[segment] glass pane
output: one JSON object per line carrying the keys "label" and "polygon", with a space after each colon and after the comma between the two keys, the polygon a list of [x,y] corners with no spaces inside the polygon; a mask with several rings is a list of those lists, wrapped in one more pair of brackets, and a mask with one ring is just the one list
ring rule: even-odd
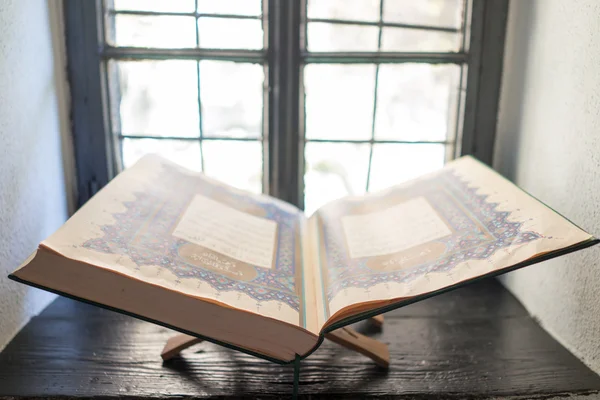
{"label": "glass pane", "polygon": [[455,121],[455,116],[457,109],[458,92],[460,76],[460,67],[455,65],[405,64],[393,65],[388,64],[380,66],[379,77],[375,132],[375,139],[418,141],[445,141],[454,127],[449,125],[449,121]]}
{"label": "glass pane", "polygon": [[121,133],[132,135],[176,136],[193,137],[199,136],[199,118],[197,94],[197,63],[192,61],[168,60],[170,61],[149,61],[123,62],[111,61],[111,77],[118,78],[110,85],[118,85],[117,89],[110,92],[120,92],[120,103],[118,98],[113,97],[111,101],[115,108],[120,110]]}
{"label": "glass pane", "polygon": [[305,105],[306,113],[306,138],[335,139],[370,139],[372,126],[374,94],[375,65],[343,65],[309,64],[304,70],[306,101]]}
{"label": "glass pane", "polygon": [[307,214],[311,214],[317,209],[328,202],[347,195],[362,195],[365,191],[368,168],[369,144],[331,143],[312,143],[308,142],[305,148],[306,171],[304,176],[305,190],[305,209]]}
{"label": "glass pane", "polygon": [[243,15],[252,16],[259,16],[262,12],[261,0],[198,0],[198,7],[197,11],[200,13],[215,14]]}
{"label": "glass pane", "polygon": [[262,129],[264,70],[261,65],[220,61],[200,61],[203,136],[212,137],[260,137]]}
{"label": "glass pane", "polygon": [[417,29],[392,28],[383,28],[382,39],[382,51],[429,52],[451,52],[458,51],[461,46],[461,34]]}
{"label": "glass pane", "polygon": [[464,6],[464,0],[393,0],[393,1],[384,1],[383,18],[385,22],[390,22],[431,26],[457,28],[461,28]]}
{"label": "glass pane", "polygon": [[310,51],[377,51],[378,47],[378,31],[378,27],[322,23],[313,22],[308,24],[307,31],[308,40],[307,41],[307,49]]}
{"label": "glass pane", "polygon": [[227,49],[263,49],[263,32],[261,20],[259,20],[201,17],[198,22],[200,46],[204,48]]}
{"label": "glass pane", "polygon": [[115,17],[115,45],[120,46],[143,47],[168,48],[196,48],[195,17],[167,16],[149,16],[119,15],[118,13]]}
{"label": "glass pane", "polygon": [[161,0],[113,0],[114,8],[116,10],[150,11],[157,12],[188,12],[193,13],[195,0],[167,0],[169,1]]}
{"label": "glass pane", "polygon": [[124,138],[122,142],[123,166],[128,168],[146,154],[154,153],[162,156],[189,169],[196,171],[201,171],[201,157],[199,141],[191,140],[175,140],[143,139],[134,139]]}
{"label": "glass pane", "polygon": [[369,191],[371,192],[383,189],[420,176],[433,171],[443,166],[445,159],[445,146],[440,144],[374,144]]}
{"label": "glass pane", "polygon": [[307,8],[308,18],[315,18],[350,20],[369,21],[379,21],[379,15],[380,0],[308,0]]}
{"label": "glass pane", "polygon": [[262,142],[232,141],[203,141],[203,151],[205,162],[205,173],[209,176],[233,186],[256,193],[262,193],[263,157]]}

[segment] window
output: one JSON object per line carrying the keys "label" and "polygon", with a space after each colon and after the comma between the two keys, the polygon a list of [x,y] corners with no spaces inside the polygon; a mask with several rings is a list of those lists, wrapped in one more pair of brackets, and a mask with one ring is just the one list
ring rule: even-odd
{"label": "window", "polygon": [[80,204],[120,171],[148,152],[156,152],[179,163],[243,189],[271,194],[312,211],[331,199],[381,189],[432,170],[460,154],[474,154],[485,161],[491,162],[507,6],[506,1],[462,0],[176,0],[112,0],[89,2],[67,0],[65,5]]}

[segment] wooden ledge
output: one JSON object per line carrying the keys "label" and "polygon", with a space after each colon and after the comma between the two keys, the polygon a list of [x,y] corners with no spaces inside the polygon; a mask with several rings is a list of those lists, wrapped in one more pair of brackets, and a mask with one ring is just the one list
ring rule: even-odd
{"label": "wooden ledge", "polygon": [[[383,331],[369,323],[355,324],[355,330],[387,344],[392,363],[388,370],[378,367],[369,359],[328,341],[317,351],[301,364],[300,398],[398,398],[541,399],[573,395],[590,395],[590,399],[600,397],[600,378],[562,347],[540,328],[515,299],[494,280],[485,281],[387,314]],[[289,397],[292,392],[293,367],[277,365],[209,343],[203,343],[184,351],[182,356],[163,363],[159,355],[166,341],[175,332],[142,321],[63,298],[59,298],[28,324],[0,354],[0,399],[29,398],[51,399],[125,397],[141,399],[160,399],[175,396],[181,398],[270,398]]]}
{"label": "wooden ledge", "polygon": [[[325,334],[325,338],[346,348],[364,355],[372,360],[379,366],[383,368],[388,368],[390,363],[389,352],[386,344],[361,334],[348,327],[344,327],[335,331]],[[169,361],[176,357],[180,356],[180,353],[186,349],[202,342],[203,340],[196,337],[185,334],[178,334],[171,337],[166,341],[165,345],[160,354],[163,361]],[[371,324],[380,329],[382,328],[384,319],[383,315],[379,315],[368,319]]]}

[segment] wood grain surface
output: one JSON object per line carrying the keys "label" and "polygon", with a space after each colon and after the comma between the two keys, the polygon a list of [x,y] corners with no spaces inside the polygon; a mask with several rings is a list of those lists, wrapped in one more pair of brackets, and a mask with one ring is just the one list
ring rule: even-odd
{"label": "wood grain surface", "polygon": [[[388,344],[391,358],[390,370],[380,368],[367,358],[328,341],[308,359],[301,361],[300,398],[399,398],[414,399],[546,398],[575,394],[600,396],[600,378],[545,333],[514,298],[494,280],[485,281],[388,313],[382,331],[367,322],[353,325],[354,329]],[[0,398],[141,398],[193,397],[204,398],[270,398],[289,397],[292,392],[293,367],[274,364],[206,342],[201,343],[184,351],[180,357],[163,363],[160,356],[161,349],[173,331],[112,312],[63,298],[59,298],[42,313],[31,321],[0,354]]]}

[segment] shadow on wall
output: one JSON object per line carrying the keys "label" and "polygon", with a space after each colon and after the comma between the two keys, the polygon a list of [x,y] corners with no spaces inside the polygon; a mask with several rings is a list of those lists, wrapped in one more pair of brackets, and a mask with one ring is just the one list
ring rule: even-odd
{"label": "shadow on wall", "polygon": [[[597,27],[600,11],[600,3],[596,0],[540,0],[536,1],[514,0],[510,4],[503,78],[494,166],[500,172],[592,234],[600,235],[600,174],[599,131],[600,127],[600,76],[598,68],[600,57],[600,32]],[[550,334],[596,372],[600,372],[600,306],[598,294],[600,290],[600,245],[591,249],[553,260],[505,275],[501,281]]]}
{"label": "shadow on wall", "polygon": [[59,92],[66,89],[64,80],[56,80],[57,75],[64,72],[64,67],[56,65],[52,39],[54,24],[52,13],[60,13],[60,2],[52,1],[21,0],[4,2],[0,8],[0,350],[31,316],[38,314],[55,296],[8,280],[7,276],[34,251],[38,243],[60,226],[67,217],[65,177],[60,129],[64,127],[68,130],[68,120],[61,121],[62,116],[68,113],[59,109],[66,106],[65,99]]}
{"label": "shadow on wall", "polygon": [[516,177],[516,166],[519,155],[520,145],[523,133],[521,129],[523,108],[526,93],[524,89],[529,75],[536,72],[528,68],[530,53],[530,40],[532,28],[535,23],[534,16],[538,2],[530,1],[510,1],[509,17],[507,31],[507,37],[504,58],[502,85],[502,91],[499,104],[498,123],[495,147],[494,162],[494,168],[513,182]]}

